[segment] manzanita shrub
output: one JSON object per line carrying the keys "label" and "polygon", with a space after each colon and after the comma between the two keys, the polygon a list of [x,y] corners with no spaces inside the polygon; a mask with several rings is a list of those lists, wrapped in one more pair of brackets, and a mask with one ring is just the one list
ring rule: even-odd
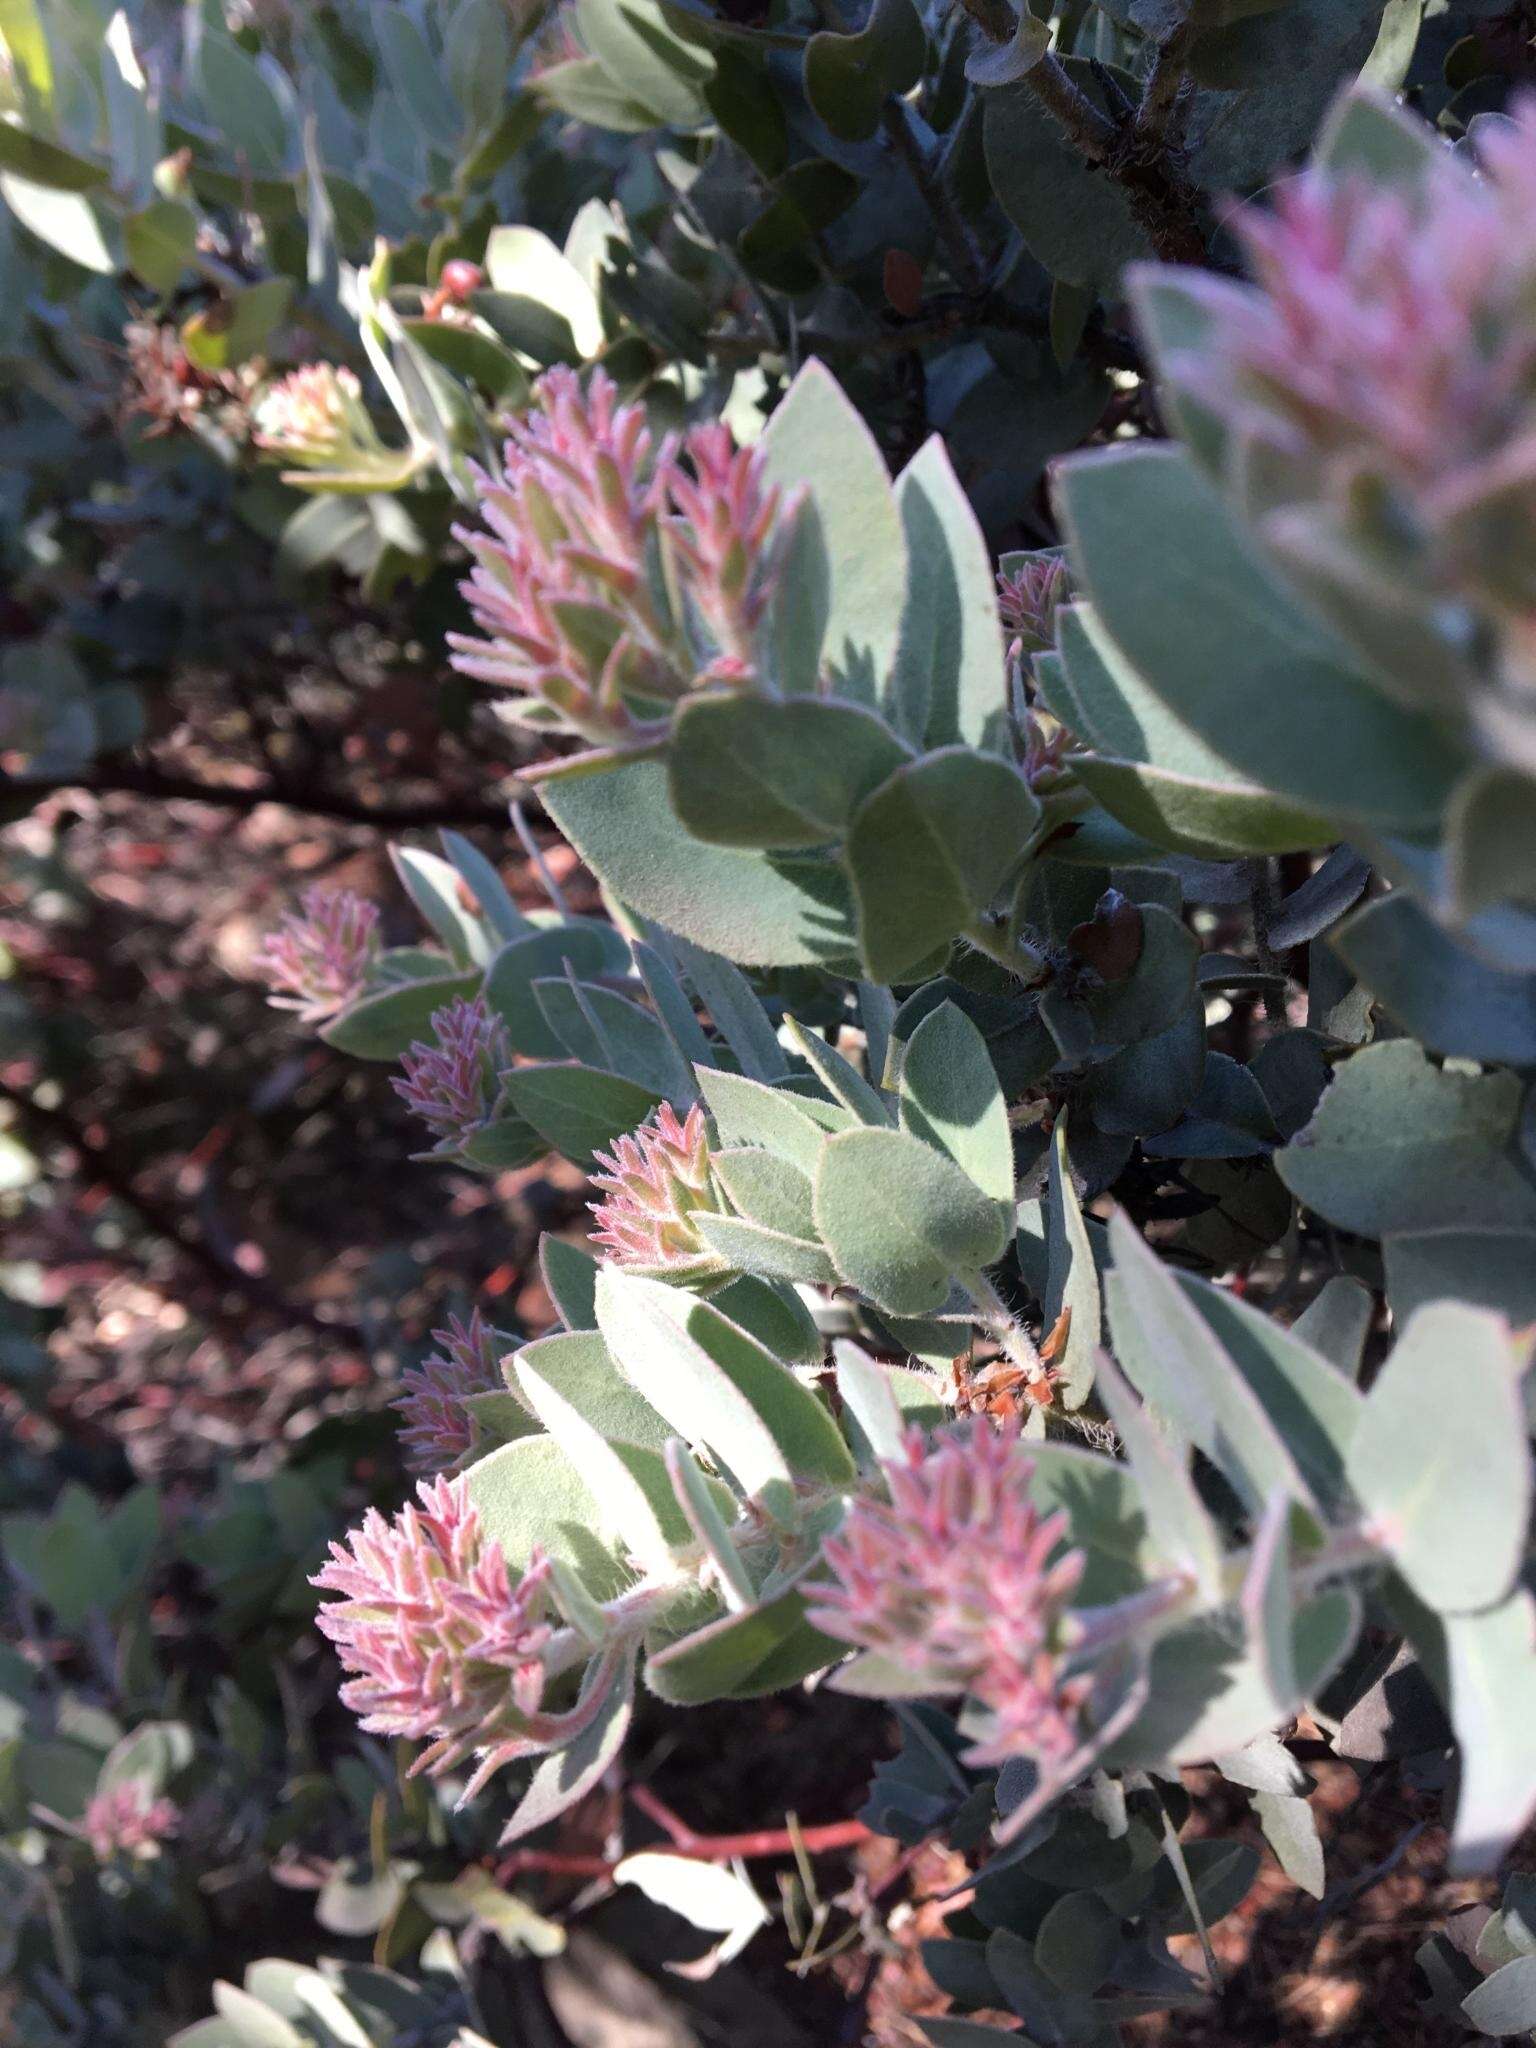
{"label": "manzanita shrub", "polygon": [[[1253,281],[1142,267],[1132,289],[1181,440],[1112,446],[1064,466],[1056,483],[1068,548],[994,561],[939,439],[894,477],[832,373],[808,362],[750,450],[713,422],[663,434],[599,372],[546,374],[492,467],[473,470],[460,526],[472,626],[451,651],[538,747],[526,779],[602,885],[607,918],[523,912],[467,842],[398,854],[430,943],[380,952],[366,906],[320,896],[272,940],[273,979],[340,1050],[395,1061],[434,1158],[491,1172],[558,1150],[594,1177],[591,1240],[545,1239],[544,1273],[562,1328],[502,1354],[486,1326],[462,1327],[402,1396],[420,1495],[337,1544],[316,1582],[363,1728],[426,1743],[416,1767],[493,1800],[512,1770],[511,1842],[580,1800],[621,1752],[637,1684],[680,1709],[815,1682],[900,1703],[909,1747],[881,1772],[870,1814],[904,1840],[949,1827],[982,1858],[974,1904],[929,1961],[962,2006],[1016,2011],[1031,2039],[1090,2043],[1192,1991],[1166,1940],[1236,1904],[1254,1871],[1241,1845],[1179,1845],[1180,1767],[1210,1763],[1246,1789],[1286,1870],[1321,1896],[1321,1853],[1286,1734],[1303,1714],[1347,1756],[1389,1754],[1405,1717],[1383,1703],[1384,1671],[1418,1702],[1416,1751],[1455,1745],[1445,1796],[1456,1870],[1495,1871],[1536,1802],[1536,1612],[1529,1583],[1532,1173],[1521,1070],[1536,1060],[1527,863],[1528,518],[1536,110],[1489,124],[1458,154],[1373,96],[1339,105],[1309,168],[1236,223]],[[1517,1904],[1471,1986],[1433,1949],[1436,1996],[1533,2025]],[[1268,1019],[1246,1061],[1210,1043],[1235,1003],[1258,992]],[[1232,1284],[1272,1246],[1289,1256],[1276,1314]]]}
{"label": "manzanita shrub", "polygon": [[[1416,5],[1066,5],[1055,20],[976,0],[960,12],[879,0],[857,26],[824,9],[586,0],[554,17],[481,5],[111,16],[8,7],[0,175],[17,270],[18,435],[77,377],[65,305],[125,349],[132,417],[171,445],[183,573],[210,504],[284,575],[340,571],[439,645],[517,753],[520,783],[599,881],[603,915],[519,908],[487,854],[456,833],[396,856],[424,943],[385,947],[374,906],[317,890],[267,940],[272,992],[340,1052],[393,1064],[428,1162],[493,1175],[558,1152],[592,1176],[592,1231],[542,1244],[558,1330],[516,1347],[480,1314],[452,1324],[397,1399],[417,1496],[338,1540],[315,1578],[351,1708],[514,1842],[570,1810],[619,1759],[640,1687],[677,1710],[815,1684],[893,1702],[904,1736],[865,1813],[904,1843],[941,1835],[977,1864],[972,1899],[924,1959],[960,2009],[1017,2014],[1030,2041],[1095,2044],[1202,1989],[1168,1947],[1240,1903],[1258,1862],[1246,1843],[1180,1839],[1188,1764],[1241,1786],[1286,1872],[1321,1898],[1323,1853],[1289,1737],[1302,1718],[1344,1758],[1404,1757],[1443,1792],[1455,1869],[1496,1872],[1536,1806],[1528,1326],[1536,1319],[1536,878],[1530,829],[1536,110],[1504,100],[1480,39],[1453,61]],[[145,648],[53,571],[70,437],[7,535],[44,627],[8,657],[3,745],[24,796],[132,735]],[[1536,2027],[1520,1879],[1475,1942],[1436,1936],[1420,1957],[1438,2011],[1503,2034]],[[94,1785],[77,1827],[129,1862],[173,1834],[159,1793]],[[142,448],[112,448],[100,494],[130,526],[151,494]],[[131,608],[155,580],[107,541],[85,566]],[[301,2014],[368,1993],[310,1972]],[[987,2028],[942,2018],[930,2038],[960,2048]],[[122,417],[99,375],[89,419]]]}

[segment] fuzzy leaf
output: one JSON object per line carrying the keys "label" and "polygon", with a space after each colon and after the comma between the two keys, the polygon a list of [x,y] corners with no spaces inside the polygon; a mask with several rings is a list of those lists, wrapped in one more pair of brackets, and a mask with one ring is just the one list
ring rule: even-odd
{"label": "fuzzy leaf", "polygon": [[1152,1406],[1175,1422],[1182,1434],[1210,1457],[1254,1512],[1260,1512],[1277,1490],[1310,1507],[1313,1496],[1285,1440],[1196,1307],[1189,1301],[1172,1272],[1161,1264],[1122,1211],[1117,1211],[1108,1225],[1114,1266],[1105,1287],[1116,1359]]}
{"label": "fuzzy leaf", "polygon": [[[1458,765],[1437,724],[1397,706],[1359,675],[1347,653],[1280,584],[1184,452],[1165,445],[1120,448],[1079,458],[1063,469],[1060,496],[1076,562],[1105,630],[1148,687],[1242,777],[1310,806],[1406,826],[1439,814]],[[1318,746],[1317,734],[1348,735],[1348,745]]]}
{"label": "fuzzy leaf", "polygon": [[833,863],[818,855],[772,854],[708,845],[688,834],[670,807],[663,764],[640,760],[587,776],[560,779],[544,785],[544,804],[562,832],[620,901],[670,931],[737,962],[759,966],[793,966],[846,957],[854,951],[852,902],[846,879]]}
{"label": "fuzzy leaf", "polygon": [[510,1072],[505,1081],[506,1095],[516,1113],[544,1137],[549,1146],[580,1165],[643,1122],[663,1099],[658,1092],[617,1074],[573,1063],[523,1066]]}
{"label": "fuzzy leaf", "polygon": [[1436,1067],[1410,1039],[1367,1046],[1344,1063],[1310,1123],[1274,1160],[1281,1177],[1302,1202],[1341,1228],[1372,1237],[1422,1230],[1536,1228],[1536,1192],[1515,1162],[1511,1149],[1521,1098],[1520,1082],[1510,1073],[1473,1074]]}
{"label": "fuzzy leaf", "polygon": [[925,1016],[907,1043],[900,1077],[901,1128],[948,1156],[983,1193],[1000,1202],[1012,1202],[1014,1191],[1012,1140],[1005,1101],[984,1039],[974,1023],[952,1002],[945,1002]]}
{"label": "fuzzy leaf", "polygon": [[358,1058],[396,1062],[413,1043],[430,1038],[432,1014],[458,998],[471,999],[482,985],[479,970],[467,974],[415,980],[382,989],[359,999],[321,1028],[320,1037],[335,1049]]}
{"label": "fuzzy leaf", "polygon": [[941,439],[934,435],[897,480],[896,498],[909,549],[910,568],[899,655],[890,686],[890,714],[907,737],[935,748],[956,743],[999,752],[1007,731],[1006,681],[992,557]]}
{"label": "fuzzy leaf", "polygon": [[816,516],[804,523],[809,548],[781,584],[774,614],[793,604],[801,652],[786,687],[802,691],[816,688],[823,670],[831,675],[832,695],[874,705],[878,681],[890,673],[897,651],[906,576],[906,544],[883,457],[870,431],[823,363],[813,357],[799,372],[762,437],[769,481],[787,491],[807,487]]}
{"label": "fuzzy leaf", "polygon": [[773,1482],[800,1477],[838,1484],[853,1478],[854,1463],[830,1415],[815,1395],[756,1341],[710,1305],[660,1283],[622,1275],[610,1267],[598,1279],[598,1321],[614,1358],[643,1395],[688,1443],[704,1442],[729,1466],[745,1492],[754,1495]]}
{"label": "fuzzy leaf", "polygon": [[[1447,1301],[1419,1308],[1366,1396],[1348,1457],[1347,1478],[1375,1534],[1419,1599],[1438,1612],[1458,1614],[1488,1609],[1507,1595],[1523,1554],[1533,1484],[1520,1381],[1529,1357],[1516,1349],[1501,1318]],[[1442,1401],[1426,1396],[1444,1374],[1454,1375],[1455,1397]]]}
{"label": "fuzzy leaf", "polygon": [[816,1176],[815,1205],[819,1234],[842,1277],[881,1307],[897,1315],[923,1315],[942,1307],[956,1274],[972,1273],[998,1259],[1006,1242],[1007,1213],[1003,1205],[985,1196],[951,1160],[904,1132],[868,1128],[836,1134],[826,1141]]}
{"label": "fuzzy leaf", "polygon": [[800,696],[778,701],[743,695],[703,695],[684,705],[677,717],[667,760],[672,804],[684,826],[698,838],[721,846],[767,849],[813,848],[841,837],[851,815],[862,799],[910,756],[910,751],[875,713],[859,705]]}
{"label": "fuzzy leaf", "polygon": [[1020,774],[999,758],[950,747],[925,756],[893,775],[859,807],[850,826],[846,854],[858,908],[860,949],[871,978],[890,984],[954,937],[968,921],[986,908],[1021,855],[1039,816],[1039,806]]}

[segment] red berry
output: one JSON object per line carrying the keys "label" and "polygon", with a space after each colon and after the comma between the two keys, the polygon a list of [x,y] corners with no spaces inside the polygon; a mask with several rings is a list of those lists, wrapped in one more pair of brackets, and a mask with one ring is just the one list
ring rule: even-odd
{"label": "red berry", "polygon": [[440,288],[450,299],[461,302],[486,283],[485,273],[479,265],[464,259],[453,259],[444,264],[439,279]]}

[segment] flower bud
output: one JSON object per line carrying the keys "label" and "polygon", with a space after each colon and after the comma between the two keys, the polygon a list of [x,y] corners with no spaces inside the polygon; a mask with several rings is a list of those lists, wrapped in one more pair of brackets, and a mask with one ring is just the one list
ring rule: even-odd
{"label": "flower bud", "polygon": [[688,466],[674,459],[666,468],[664,482],[672,510],[664,522],[668,539],[680,563],[688,592],[718,651],[712,680],[750,681],[756,665],[756,638],[778,580],[793,521],[785,516],[779,490],[767,483],[762,449],[737,449],[729,429],[721,422],[692,429],[683,446]]}
{"label": "flower bud", "polygon": [[1529,621],[1536,604],[1536,225],[1536,99],[1528,98],[1509,118],[1478,125],[1479,176],[1464,154],[1437,153],[1413,183],[1315,166],[1275,188],[1272,205],[1245,207],[1233,218],[1255,281],[1251,288],[1203,277],[1188,287],[1201,303],[1202,339],[1171,352],[1163,367],[1175,387],[1218,416],[1233,437],[1245,509],[1303,587],[1364,658],[1368,673],[1394,698],[1467,721],[1483,751],[1536,773],[1536,684]]}
{"label": "flower bud", "polygon": [[444,1328],[432,1331],[432,1339],[441,1349],[402,1374],[403,1393],[391,1404],[402,1416],[401,1438],[410,1469],[429,1475],[451,1471],[470,1454],[475,1437],[466,1398],[479,1393],[503,1390],[505,1383],[498,1367],[502,1341],[476,1308],[467,1323],[451,1314]]}
{"label": "flower bud", "polygon": [[967,1759],[985,1765],[1018,1755],[1058,1763],[1077,1749],[1092,1681],[1063,1672],[1071,1638],[1070,1605],[1086,1567],[1083,1553],[1064,1548],[1068,1522],[1061,1511],[1042,1517],[1028,1495],[1034,1467],[1012,1423],[999,1430],[980,1416],[929,1445],[920,1430],[908,1432],[903,1457],[884,1466],[889,1499],[860,1498],[822,1552],[833,1581],[810,1588],[809,1620],[824,1632],[892,1662],[941,1693],[967,1692],[992,1713],[992,1730]]}
{"label": "flower bud", "polygon": [[612,379],[596,370],[584,389],[575,371],[558,366],[535,386],[536,408],[512,427],[499,479],[478,471],[480,526],[455,529],[475,562],[463,589],[480,636],[449,635],[454,665],[467,675],[512,689],[534,703],[513,714],[547,727],[551,722],[598,745],[647,744],[665,734],[660,712],[696,687],[754,685],[760,668],[756,640],[783,563],[793,510],[766,481],[761,455],[736,449],[727,428],[716,423],[691,430],[681,463],[670,440],[654,451],[641,405],[619,405]]}
{"label": "flower bud", "polygon": [[435,1043],[415,1042],[402,1058],[402,1073],[391,1085],[412,1110],[428,1124],[436,1139],[435,1154],[453,1153],[493,1116],[503,1075],[513,1064],[512,1050],[502,1018],[490,1011],[482,994],[470,1001],[460,998],[434,1013],[430,1021]]}
{"label": "flower bud", "polygon": [[725,1213],[729,1209],[712,1172],[705,1117],[696,1103],[681,1120],[670,1104],[664,1104],[636,1131],[617,1140],[611,1152],[595,1154],[594,1184],[607,1191],[602,1200],[589,1206],[597,1224],[594,1237],[625,1270],[684,1284],[707,1282],[722,1278],[728,1269],[700,1235],[694,1219],[701,1213]]}
{"label": "flower bud", "polygon": [[321,1608],[318,1624],[335,1646],[349,1678],[340,1695],[369,1733],[431,1742],[412,1769],[440,1775],[476,1751],[492,1752],[516,1742],[540,1707],[545,1691],[543,1652],[551,1638],[547,1562],[536,1552],[521,1578],[514,1580],[500,1546],[486,1537],[463,1479],[420,1483],[418,1505],[408,1505],[390,1522],[373,1509],[343,1543],[332,1543],[329,1560],[310,1583],[342,1598]]}
{"label": "flower bud", "polygon": [[253,440],[260,449],[297,468],[336,470],[357,469],[388,455],[363,404],[360,382],[350,370],[318,362],[295,370],[267,388],[255,407]]}
{"label": "flower bud", "polygon": [[80,1820],[80,1832],[99,1862],[106,1864],[120,1857],[136,1861],[148,1861],[158,1855],[161,1845],[178,1832],[181,1817],[179,1808],[171,1799],[156,1795],[142,1779],[128,1779],[96,1793],[87,1804]]}
{"label": "flower bud", "polygon": [[1016,663],[1026,656],[1049,651],[1055,647],[1057,611],[1070,595],[1066,561],[1059,555],[1040,554],[1023,557],[1012,569],[998,571],[998,601],[1004,627],[1009,636],[1008,657]]}

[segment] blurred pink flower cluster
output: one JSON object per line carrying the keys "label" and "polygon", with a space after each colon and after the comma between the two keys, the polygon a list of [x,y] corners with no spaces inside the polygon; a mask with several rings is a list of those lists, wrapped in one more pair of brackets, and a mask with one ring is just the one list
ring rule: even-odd
{"label": "blurred pink flower cluster", "polygon": [[408,1464],[413,1471],[430,1475],[450,1472],[466,1458],[473,1447],[474,1431],[465,1401],[468,1396],[505,1388],[499,1368],[500,1338],[476,1308],[467,1322],[451,1314],[445,1327],[432,1331],[432,1339],[441,1349],[402,1374],[403,1393],[391,1404],[402,1416],[401,1439]]}
{"label": "blurred pink flower cluster", "polygon": [[375,906],[349,890],[328,891],[316,886],[303,894],[300,912],[286,914],[275,929],[266,936],[258,950],[256,965],[273,990],[273,1006],[293,1010],[306,1022],[322,1022],[355,1000],[362,992],[380,951],[379,914]]}
{"label": "blurred pink flower cluster", "polygon": [[[536,406],[511,426],[499,478],[478,471],[480,525],[455,530],[475,562],[464,588],[479,636],[450,634],[453,664],[464,673],[530,697],[570,729],[597,743],[621,741],[638,729],[631,697],[669,704],[702,680],[747,681],[755,674],[755,636],[779,568],[788,525],[779,493],[767,483],[760,452],[736,450],[727,429],[709,424],[655,446],[641,404],[620,405],[612,379],[598,369],[584,386],[574,369],[556,367],[535,386]],[[712,645],[699,648],[689,630],[695,619]],[[681,600],[684,616],[675,615],[669,584]]]}
{"label": "blurred pink flower cluster", "polygon": [[889,1499],[860,1498],[823,1552],[834,1579],[811,1589],[809,1619],[826,1633],[888,1660],[941,1693],[969,1693],[992,1713],[993,1727],[967,1760],[988,1765],[1017,1755],[1058,1763],[1078,1748],[1091,1679],[1064,1675],[1062,1659],[1072,1634],[1068,1612],[1086,1566],[1082,1552],[1063,1548],[1068,1518],[1059,1511],[1042,1517],[1029,1496],[1034,1467],[1013,1423],[1000,1430],[979,1416],[930,1445],[920,1430],[908,1432],[903,1457],[884,1466]]}
{"label": "blurred pink flower cluster", "polygon": [[1055,648],[1057,611],[1070,595],[1067,565],[1062,556],[1036,555],[1024,558],[1014,569],[998,571],[999,608],[1008,641],[1008,656],[1011,662]]}
{"label": "blurred pink flower cluster", "polygon": [[402,1074],[391,1083],[410,1109],[427,1123],[436,1140],[435,1152],[454,1151],[493,1115],[503,1076],[514,1060],[503,1020],[489,1009],[482,994],[471,1000],[458,998],[431,1016],[433,1043],[415,1042],[402,1057]]}
{"label": "blurred pink flower cluster", "polygon": [[430,1742],[412,1769],[441,1775],[477,1751],[484,1754],[466,1797],[520,1744],[545,1695],[544,1651],[551,1639],[547,1561],[536,1553],[521,1577],[515,1579],[498,1544],[487,1538],[463,1479],[441,1479],[419,1484],[419,1505],[408,1505],[390,1521],[373,1509],[343,1543],[332,1543],[330,1558],[310,1583],[341,1598],[320,1609],[319,1625],[335,1645],[349,1677],[340,1694],[367,1732]]}
{"label": "blurred pink flower cluster", "polygon": [[260,449],[301,467],[337,468],[377,456],[383,449],[363,402],[361,386],[352,370],[320,362],[298,367],[266,388],[253,413],[253,440]]}
{"label": "blurred pink flower cluster", "polygon": [[130,1778],[96,1793],[86,1805],[79,1830],[99,1862],[106,1863],[120,1857],[143,1861],[157,1854],[161,1844],[178,1833],[181,1818],[178,1806],[167,1797],[157,1795],[143,1779]]}
{"label": "blurred pink flower cluster", "polygon": [[606,1194],[590,1207],[597,1226],[592,1236],[621,1267],[675,1280],[717,1275],[723,1266],[698,1231],[694,1219],[700,1213],[720,1213],[725,1206],[717,1190],[711,1168],[708,1132],[702,1108],[695,1103],[681,1120],[672,1105],[663,1103],[637,1131],[617,1139],[610,1153],[596,1153],[593,1181]]}
{"label": "blurred pink flower cluster", "polygon": [[1200,289],[1213,326],[1198,350],[1177,360],[1193,387],[1239,429],[1267,445],[1283,490],[1310,482],[1352,522],[1363,516],[1387,551],[1430,551],[1431,566],[1448,581],[1499,582],[1515,566],[1529,603],[1536,507],[1536,99],[1528,98],[1477,129],[1478,176],[1447,148],[1414,185],[1315,167],[1276,186],[1271,206],[1246,206],[1234,219],[1258,289],[1206,279]]}

